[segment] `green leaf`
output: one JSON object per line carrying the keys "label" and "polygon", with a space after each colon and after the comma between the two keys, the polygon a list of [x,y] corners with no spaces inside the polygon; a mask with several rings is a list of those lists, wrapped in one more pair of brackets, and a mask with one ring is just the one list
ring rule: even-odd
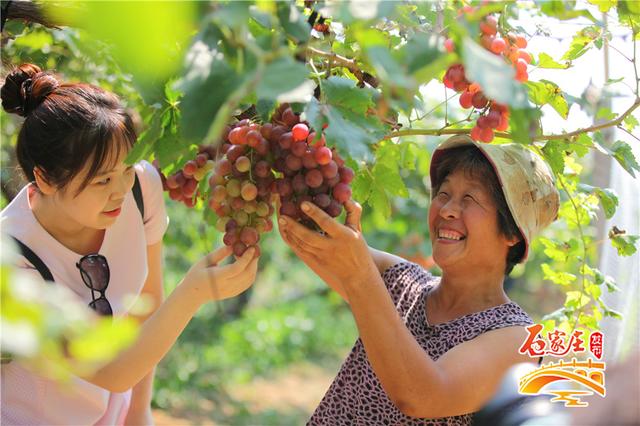
{"label": "green leaf", "polygon": [[543,272],[544,278],[553,282],[560,285],[565,286],[569,285],[576,280],[576,275],[566,272],[559,271],[555,271],[549,264],[543,263],[541,266]]}
{"label": "green leaf", "polygon": [[632,132],[639,124],[638,119],[632,115],[630,113],[623,121],[627,131]]}
{"label": "green leaf", "polygon": [[607,219],[611,219],[616,210],[618,203],[618,198],[616,194],[612,189],[606,188],[594,188],[596,194],[600,200],[605,213]]}
{"label": "green leaf", "polygon": [[176,83],[177,89],[183,92],[184,96],[181,102],[182,119],[181,126],[183,137],[199,142],[206,136],[211,124],[226,101],[243,79],[226,61],[217,47],[217,40],[212,37],[208,37],[205,42],[201,37],[207,35],[203,32],[200,37],[195,40],[187,55],[186,74]]}
{"label": "green leaf", "polygon": [[561,90],[556,83],[546,80],[542,80],[538,82],[527,82],[526,85],[531,101],[540,106],[547,104],[551,105],[561,117],[566,119],[568,115],[568,105]]}
{"label": "green leaf", "polygon": [[216,9],[212,16],[212,18],[218,25],[238,28],[246,25],[249,20],[250,16],[249,6],[251,5],[251,2],[236,1],[230,1],[220,5],[220,7]]}
{"label": "green leaf", "polygon": [[531,140],[531,135],[532,123],[534,126],[541,114],[537,109],[529,108],[524,109],[512,109],[511,112],[510,123],[512,131],[513,140],[518,143],[525,144],[529,144]]}
{"label": "green leaf", "polygon": [[585,54],[591,47],[593,43],[601,34],[601,29],[595,26],[591,26],[585,28],[577,33],[572,40],[570,47],[561,59],[564,60],[574,60]]}
{"label": "green leaf", "polygon": [[637,161],[633,153],[632,149],[626,142],[622,141],[616,141],[610,149],[614,157],[618,162],[631,176],[636,177],[634,171],[640,171],[640,166]]}
{"label": "green leaf", "polygon": [[619,256],[630,256],[637,252],[636,243],[640,238],[640,236],[636,235],[629,235],[625,233],[617,233],[610,231],[609,233],[609,237],[613,246],[617,251]]}
{"label": "green leaf", "polygon": [[307,70],[305,65],[299,62],[294,61],[290,56],[285,56],[267,65],[264,71],[261,79],[256,89],[256,94],[259,99],[276,100],[278,95],[292,90],[299,86],[306,80],[307,74]]}
{"label": "green leaf", "polygon": [[323,83],[324,96],[331,105],[342,107],[360,113],[365,114],[369,107],[374,106],[373,100],[373,91],[370,89],[356,87],[355,82],[347,78],[333,76]]}
{"label": "green leaf", "polygon": [[369,199],[371,192],[373,184],[373,178],[371,174],[366,165],[363,165],[357,173],[351,185],[353,195],[353,199],[357,201],[362,204]]}
{"label": "green leaf", "polygon": [[579,291],[568,291],[566,295],[565,306],[571,308],[575,309],[579,309],[583,307],[589,303],[591,299],[586,295]]}
{"label": "green leaf", "polygon": [[537,2],[542,12],[547,15],[562,20],[568,20],[580,17],[584,17],[595,23],[598,22],[589,11],[585,9],[575,9],[575,2],[569,2],[562,0],[542,0]]}
{"label": "green leaf", "polygon": [[304,43],[310,38],[310,29],[303,15],[301,14],[299,9],[293,3],[285,2],[276,2],[277,12],[278,20],[279,18],[281,24],[288,36],[292,37],[297,43]]}
{"label": "green leaf", "polygon": [[275,110],[276,106],[275,102],[271,100],[267,100],[259,99],[256,103],[256,110],[259,116],[264,123],[269,122],[270,118]]}
{"label": "green leaf", "polygon": [[612,7],[616,6],[617,2],[617,0],[587,0],[589,3],[598,6],[599,11],[604,13],[609,11]]}
{"label": "green leaf", "polygon": [[399,173],[397,166],[394,168],[382,163],[377,163],[374,167],[372,171],[376,185],[380,186],[386,190],[390,194],[407,198],[409,195],[408,191]]}
{"label": "green leaf", "polygon": [[379,78],[388,85],[405,88],[412,88],[414,84],[411,78],[408,77],[405,69],[391,54],[391,53],[387,47],[375,46],[366,49],[367,56]]}
{"label": "green leaf", "polygon": [[368,203],[370,204],[374,211],[379,213],[385,218],[389,218],[391,214],[391,207],[389,199],[386,193],[385,188],[381,186],[374,183]]}
{"label": "green leaf", "polygon": [[418,155],[419,148],[414,142],[408,141],[400,143],[400,153],[401,151],[400,166],[401,168],[407,170],[416,170],[416,162]]}
{"label": "green leaf", "polygon": [[568,63],[562,64],[556,61],[549,55],[543,52],[539,54],[537,66],[540,68],[551,69],[565,69],[570,66]]}
{"label": "green leaf", "polygon": [[556,174],[563,174],[565,165],[564,160],[564,148],[566,143],[560,140],[549,140],[542,149],[545,158],[555,175]]}
{"label": "green leaf", "polygon": [[320,103],[313,98],[305,107],[305,114],[311,125],[318,130],[325,122],[329,126],[324,132],[328,144],[337,146],[343,151],[348,152],[351,157],[366,160],[372,159],[369,146],[379,141],[386,132],[386,126],[374,116],[368,114],[368,110],[373,104],[373,89],[357,88],[354,81],[345,78],[331,77],[323,85],[323,99],[325,103]]}
{"label": "green leaf", "polygon": [[611,120],[617,117],[617,115],[610,110],[612,109],[605,107],[599,108],[596,114],[596,118],[606,120]]}
{"label": "green leaf", "polygon": [[482,47],[470,38],[466,38],[463,42],[463,56],[466,76],[470,80],[478,83],[489,98],[493,99],[500,103],[508,105],[515,109],[525,108],[528,106],[527,99],[527,95],[522,85],[515,80],[515,73],[514,69],[499,58]]}

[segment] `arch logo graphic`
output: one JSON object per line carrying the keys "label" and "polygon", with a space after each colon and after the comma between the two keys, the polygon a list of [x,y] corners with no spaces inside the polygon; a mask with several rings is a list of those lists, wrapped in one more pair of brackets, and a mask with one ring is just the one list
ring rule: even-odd
{"label": "arch logo graphic", "polygon": [[605,378],[605,363],[602,359],[603,353],[603,335],[600,331],[591,332],[587,341],[582,337],[586,334],[581,330],[574,330],[569,336],[563,331],[557,329],[547,333],[547,339],[543,338],[541,334],[544,325],[536,324],[527,327],[528,336],[519,349],[520,354],[526,354],[533,358],[548,356],[561,358],[572,357],[570,361],[562,360],[544,365],[520,378],[519,385],[519,393],[529,395],[549,394],[553,396],[551,402],[563,402],[566,407],[588,407],[588,402],[581,400],[582,397],[598,394],[602,397],[606,397]]}

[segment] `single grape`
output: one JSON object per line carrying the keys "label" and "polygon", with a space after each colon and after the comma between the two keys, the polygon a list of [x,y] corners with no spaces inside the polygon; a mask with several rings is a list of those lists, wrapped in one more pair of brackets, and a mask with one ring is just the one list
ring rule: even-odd
{"label": "single grape", "polygon": [[341,183],[337,183],[334,188],[332,192],[333,196],[339,203],[343,204],[351,198],[352,192],[351,188],[347,184]]}
{"label": "single grape", "polygon": [[329,195],[325,194],[318,194],[313,197],[313,201],[316,205],[322,209],[326,209],[330,204],[331,202],[331,198]]}
{"label": "single grape", "polygon": [[338,166],[336,162],[332,160],[330,162],[326,164],[321,166],[320,169],[322,173],[324,178],[329,179],[334,178],[338,173]]}
{"label": "single grape", "polygon": [[316,149],[312,147],[306,150],[302,158],[303,162],[303,166],[307,169],[312,169],[317,168],[318,164],[315,159],[315,153]]}
{"label": "single grape", "polygon": [[308,187],[305,181],[305,176],[302,174],[296,174],[292,179],[292,187],[294,192],[299,195],[302,194],[306,193]]}
{"label": "single grape", "polygon": [[305,176],[305,182],[308,186],[312,188],[317,188],[321,186],[323,181],[323,177],[321,171],[317,169],[308,170]]}
{"label": "single grape", "polygon": [[278,141],[279,144],[282,149],[290,149],[293,142],[293,136],[291,132],[287,132],[280,137]]}
{"label": "single grape", "polygon": [[259,234],[255,228],[247,226],[243,228],[240,234],[240,241],[248,246],[252,246],[258,243],[259,239]]}
{"label": "single grape", "polygon": [[226,189],[228,196],[232,197],[236,197],[240,196],[241,186],[240,181],[236,179],[231,179],[227,182],[226,187]]}
{"label": "single grape", "polygon": [[354,172],[351,168],[347,167],[342,167],[339,169],[339,173],[341,182],[348,184],[352,182],[355,176]]}
{"label": "single grape", "polygon": [[325,165],[329,163],[332,159],[332,153],[330,149],[326,147],[319,147],[321,148],[317,148],[315,153],[314,158],[319,165]]}
{"label": "single grape", "polygon": [[241,194],[242,198],[246,201],[250,201],[255,199],[258,194],[258,190],[256,186],[252,183],[250,182],[246,182],[242,184],[241,190]]}
{"label": "single grape", "polygon": [[294,141],[302,141],[306,140],[306,139],[309,134],[309,130],[307,126],[303,123],[300,123],[293,126],[292,131]]}
{"label": "single grape", "polygon": [[290,154],[286,157],[285,162],[286,166],[292,171],[296,171],[300,170],[303,166],[302,159],[299,157],[292,154]]}

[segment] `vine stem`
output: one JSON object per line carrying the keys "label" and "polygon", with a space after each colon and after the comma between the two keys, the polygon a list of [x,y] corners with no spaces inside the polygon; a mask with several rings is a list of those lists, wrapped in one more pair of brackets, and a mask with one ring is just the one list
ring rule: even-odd
{"label": "vine stem", "polygon": [[[365,77],[363,72],[358,65],[355,59],[350,59],[332,52],[327,52],[316,48],[311,46],[307,46],[306,51],[314,55],[327,58],[337,64],[348,69],[357,77],[359,81],[365,81]],[[374,87],[377,87],[378,81],[375,77],[371,77],[368,82]]]}
{"label": "vine stem", "polygon": [[[564,133],[557,134],[541,135],[533,137],[531,141],[542,141],[558,139],[570,139],[581,134],[597,131],[602,129],[620,125],[624,119],[640,106],[640,97],[637,97],[632,105],[623,113],[616,118],[600,124],[587,127]],[[383,139],[389,139],[399,137],[419,135],[434,135],[432,136],[470,134],[472,128],[457,129],[441,128],[439,129],[411,129],[395,131],[385,136]],[[500,138],[513,139],[513,137],[510,133],[500,132],[495,132],[495,136]]]}

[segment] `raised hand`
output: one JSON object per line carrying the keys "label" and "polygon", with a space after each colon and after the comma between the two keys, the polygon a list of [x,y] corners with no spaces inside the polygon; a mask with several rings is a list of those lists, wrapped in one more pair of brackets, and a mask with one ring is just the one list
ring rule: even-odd
{"label": "raised hand", "polygon": [[183,285],[188,285],[201,294],[203,300],[221,300],[237,296],[251,286],[255,280],[257,269],[258,257],[254,257],[255,248],[248,249],[233,263],[223,266],[218,265],[234,251],[228,246],[223,246],[204,257],[190,268],[183,281]]}

